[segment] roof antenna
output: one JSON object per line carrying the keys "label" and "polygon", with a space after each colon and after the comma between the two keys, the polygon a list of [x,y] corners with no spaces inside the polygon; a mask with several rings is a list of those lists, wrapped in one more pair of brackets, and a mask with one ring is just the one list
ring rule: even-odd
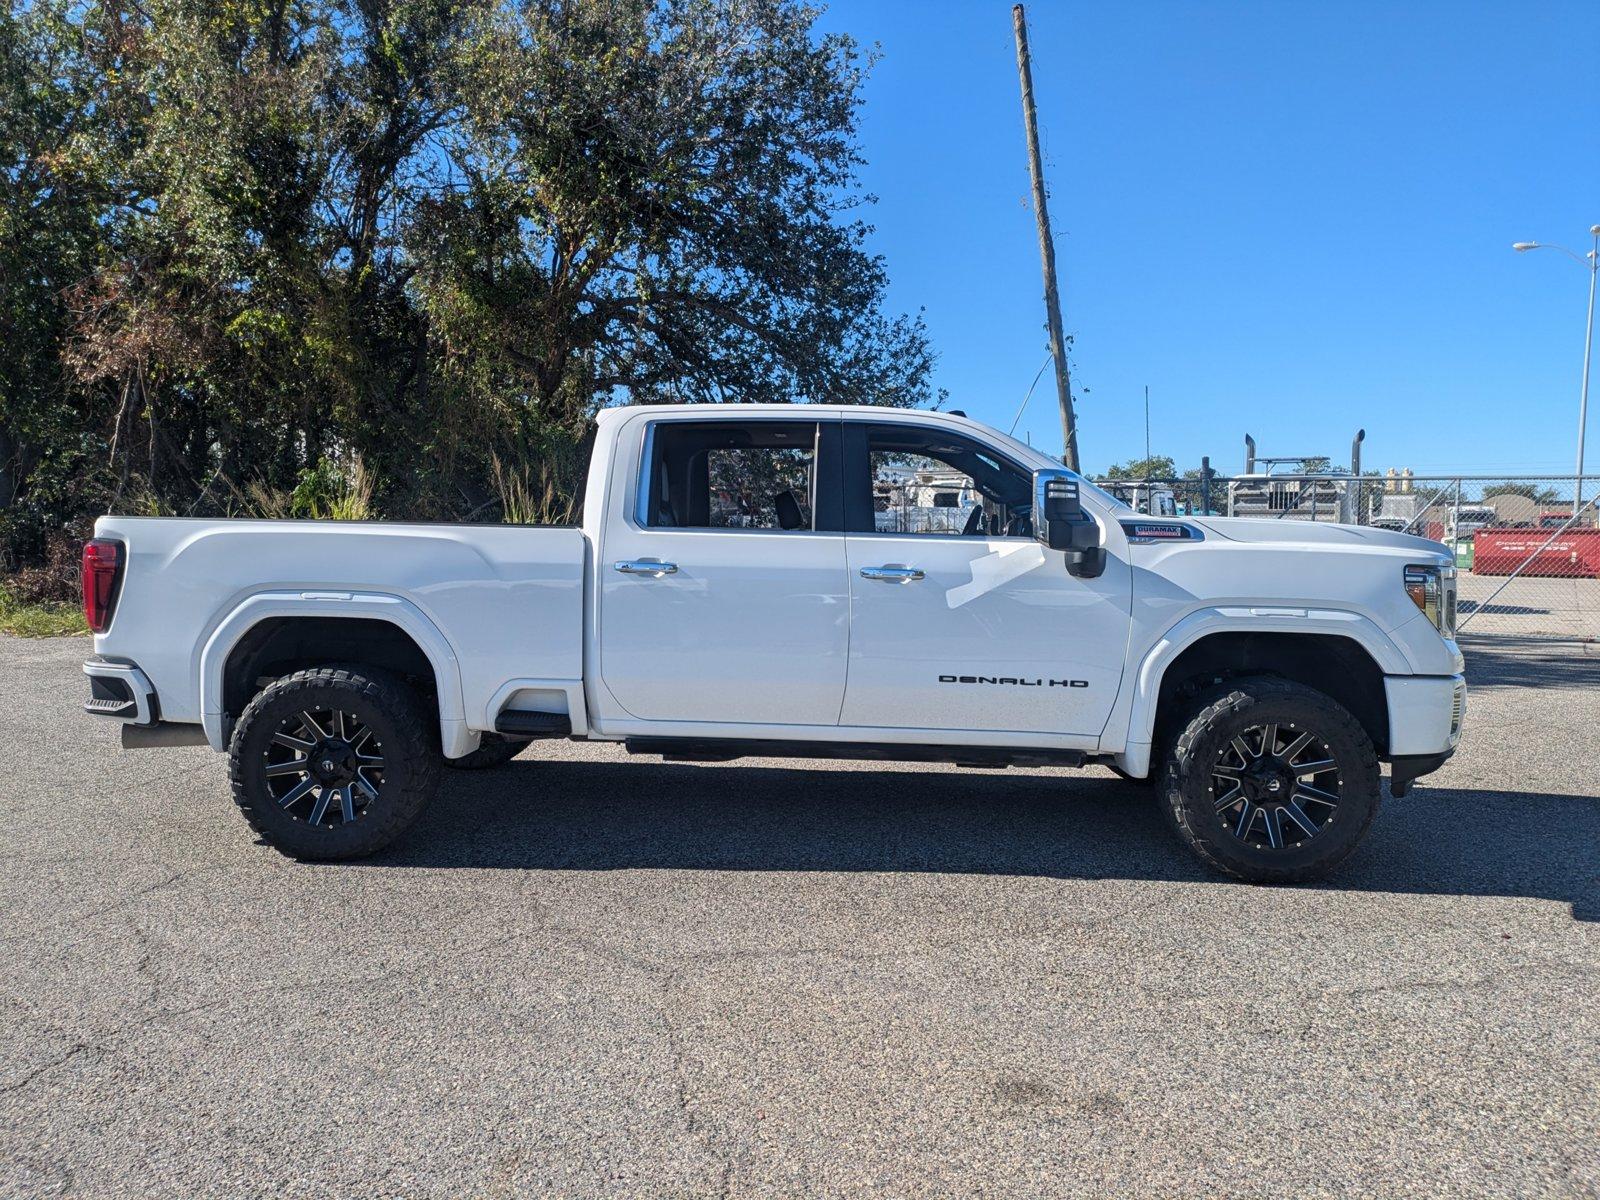
{"label": "roof antenna", "polygon": [[1146,452],[1145,463],[1145,473],[1148,478],[1150,471],[1151,450],[1150,445],[1150,423],[1149,386],[1145,385],[1144,390],[1145,412],[1145,448]]}

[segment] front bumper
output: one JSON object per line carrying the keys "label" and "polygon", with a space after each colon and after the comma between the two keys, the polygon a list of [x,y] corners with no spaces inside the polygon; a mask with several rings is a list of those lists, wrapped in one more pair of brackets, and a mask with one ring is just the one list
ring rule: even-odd
{"label": "front bumper", "polygon": [[82,671],[90,679],[91,697],[83,706],[86,713],[95,716],[117,718],[128,724],[151,727],[159,722],[159,704],[155,690],[146,675],[134,664],[94,658],[83,663]]}
{"label": "front bumper", "polygon": [[1442,754],[1453,751],[1459,741],[1466,711],[1466,685],[1463,675],[1448,676],[1386,676],[1384,681],[1389,719],[1388,755],[1395,757]]}
{"label": "front bumper", "polygon": [[1391,795],[1403,797],[1415,779],[1439,769],[1454,753],[1460,740],[1466,711],[1466,685],[1463,675],[1450,676],[1387,676],[1384,681],[1389,715],[1389,744],[1387,757],[1390,763]]}

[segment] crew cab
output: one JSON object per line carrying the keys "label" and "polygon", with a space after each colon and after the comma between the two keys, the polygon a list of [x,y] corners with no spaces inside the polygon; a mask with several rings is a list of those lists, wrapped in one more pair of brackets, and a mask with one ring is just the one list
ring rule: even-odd
{"label": "crew cab", "polygon": [[[1175,831],[1212,867],[1257,882],[1319,877],[1350,854],[1376,814],[1385,762],[1394,796],[1454,753],[1466,708],[1462,657],[1455,643],[1455,565],[1437,543],[1368,527],[1225,518],[1156,518],[1139,514],[1038,451],[958,414],[855,406],[624,406],[601,411],[579,527],[102,517],[84,551],[84,609],[95,635],[87,712],[121,722],[125,747],[202,742],[229,755],[233,797],[253,829],[286,854],[315,860],[371,854],[402,834],[437,787],[441,769],[501,765],[535,738],[587,738],[677,760],[724,761],[750,755],[939,761],[982,767],[1101,764],[1154,790]],[[918,479],[966,498],[961,511]]]}

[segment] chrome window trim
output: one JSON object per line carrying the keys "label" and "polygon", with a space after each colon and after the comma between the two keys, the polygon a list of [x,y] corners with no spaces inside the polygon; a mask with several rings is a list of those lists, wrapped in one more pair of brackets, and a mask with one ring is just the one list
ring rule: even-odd
{"label": "chrome window trim", "polygon": [[648,512],[650,497],[650,473],[653,464],[655,435],[659,420],[650,420],[646,422],[636,488],[635,522],[640,529],[649,529]]}

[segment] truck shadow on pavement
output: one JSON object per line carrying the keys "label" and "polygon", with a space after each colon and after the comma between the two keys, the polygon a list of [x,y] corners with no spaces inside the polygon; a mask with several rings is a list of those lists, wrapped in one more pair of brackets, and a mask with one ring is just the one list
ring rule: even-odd
{"label": "truck shadow on pavement", "polygon": [[[637,869],[745,871],[931,872],[1230,884],[1198,863],[1168,829],[1148,790],[1094,773],[969,771],[674,764],[646,758],[607,761],[521,758],[503,769],[451,777],[412,833],[374,865],[581,871]],[[1569,903],[1577,920],[1600,920],[1600,798],[1429,787],[1424,783],[1403,800],[1387,799],[1365,843],[1332,880],[1315,886],[1334,890],[1443,896],[1523,897]]]}

